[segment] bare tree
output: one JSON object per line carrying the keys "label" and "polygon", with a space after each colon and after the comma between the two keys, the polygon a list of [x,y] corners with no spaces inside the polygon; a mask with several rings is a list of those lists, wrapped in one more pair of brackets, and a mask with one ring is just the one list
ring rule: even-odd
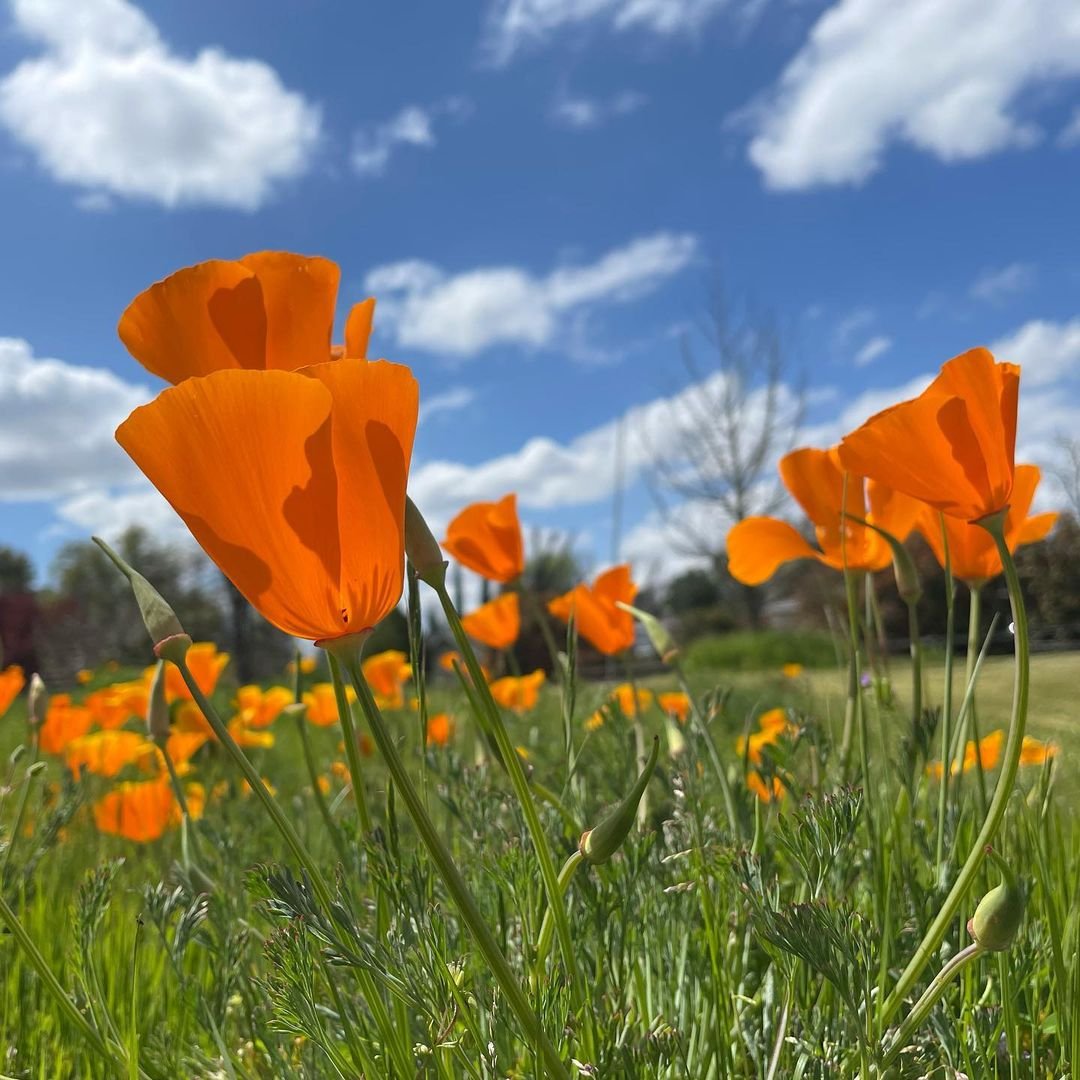
{"label": "bare tree", "polygon": [[[690,333],[682,335],[679,351],[683,385],[667,402],[666,413],[644,436],[649,441],[647,477],[652,496],[670,532],[673,545],[683,553],[709,559],[718,573],[726,573],[725,538],[730,526],[750,516],[777,512],[786,498],[775,467],[778,459],[795,445],[804,414],[805,389],[801,373],[792,377],[782,337],[771,315],[744,304],[735,309],[722,290],[716,290],[709,314],[696,330],[707,348],[704,360]],[[760,595],[746,588],[741,592],[752,624],[760,622]]]}
{"label": "bare tree", "polygon": [[1080,521],[1080,438],[1062,436],[1056,441],[1060,454],[1060,458],[1051,469],[1052,474],[1061,486],[1068,504],[1068,508],[1076,518]]}

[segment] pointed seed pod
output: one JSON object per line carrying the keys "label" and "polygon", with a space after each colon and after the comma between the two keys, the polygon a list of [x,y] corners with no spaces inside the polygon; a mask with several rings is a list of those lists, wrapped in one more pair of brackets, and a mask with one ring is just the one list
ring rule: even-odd
{"label": "pointed seed pod", "polygon": [[596,826],[582,834],[579,844],[579,850],[587,863],[598,865],[608,861],[621,846],[634,825],[639,804],[657,763],[659,750],[659,737],[654,736],[652,749],[644,768],[631,790],[609,815]]}
{"label": "pointed seed pod", "polygon": [[106,543],[100,537],[93,537],[94,541],[128,579],[144,622],[153,643],[154,651],[158,657],[182,662],[192,643],[172,609],[147,579],[132,568]]}
{"label": "pointed seed pod", "polygon": [[980,947],[989,951],[1005,951],[1011,946],[1022,922],[1025,906],[1024,895],[1012,871],[997,853],[988,847],[987,853],[997,865],[1002,874],[1002,882],[983,896],[968,924],[968,932]]}
{"label": "pointed seed pod", "polygon": [[437,589],[442,588],[445,583],[447,563],[440,546],[419,510],[410,498],[406,495],[405,522],[405,548],[408,559],[420,579]]}

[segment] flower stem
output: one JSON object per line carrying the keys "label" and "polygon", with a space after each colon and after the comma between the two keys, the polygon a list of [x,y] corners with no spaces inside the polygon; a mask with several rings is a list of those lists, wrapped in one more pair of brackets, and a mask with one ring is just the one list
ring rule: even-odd
{"label": "flower stem", "polygon": [[1015,663],[1014,690],[1011,719],[999,777],[983,824],[953,886],[892,992],[882,1005],[881,1026],[885,1026],[898,1009],[940,943],[981,866],[987,847],[994,838],[1004,816],[1017,773],[1028,711],[1030,674],[1029,629],[1019,576],[1004,537],[1002,512],[979,522],[994,538],[1004,567],[1014,622]]}
{"label": "flower stem", "polygon": [[368,835],[372,830],[372,822],[366,801],[363,784],[356,728],[338,660],[330,650],[326,652],[342,730],[354,801],[362,831]]}
{"label": "flower stem", "polygon": [[[553,935],[554,920],[550,906],[545,913],[537,940],[535,952],[535,966],[534,979],[542,978]],[[580,851],[576,849],[567,859],[559,873],[558,881],[561,895],[565,896],[573,877],[584,858]]]}
{"label": "flower stem", "polygon": [[[981,589],[975,584],[969,587],[969,620],[965,674],[965,686],[971,683],[979,647],[979,634],[981,619]],[[972,696],[968,711],[971,737],[976,747],[977,790],[980,814],[985,816],[987,799],[985,773],[979,748],[980,734],[974,696]]]}
{"label": "flower stem", "polygon": [[944,565],[947,610],[946,623],[946,644],[942,712],[940,724],[942,773],[939,788],[935,857],[935,865],[940,869],[944,856],[944,839],[948,802],[948,795],[952,762],[952,747],[951,743],[953,682],[953,667],[955,647],[955,590],[951,567],[948,538],[943,515],[939,514],[939,519],[945,555]]}
{"label": "flower stem", "polygon": [[547,1035],[508,962],[500,949],[452,856],[427,813],[383,719],[360,668],[358,656],[355,651],[340,658],[356,692],[372,734],[398,792],[404,801],[420,837],[436,866],[456,906],[508,1001],[512,1010],[533,1044],[539,1049],[549,1074],[559,1080],[568,1080],[568,1075],[560,1057]]}

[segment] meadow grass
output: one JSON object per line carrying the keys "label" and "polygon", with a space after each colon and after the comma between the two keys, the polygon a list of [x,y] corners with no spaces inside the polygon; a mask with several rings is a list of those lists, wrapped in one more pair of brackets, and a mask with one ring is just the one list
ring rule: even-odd
{"label": "meadow grass", "polygon": [[[418,718],[407,710],[388,716],[430,814],[538,1015],[568,1065],[581,1075],[707,1078],[862,1075],[1066,1077],[1075,1059],[1080,977],[1076,957],[1080,842],[1071,800],[1055,794],[1071,777],[1073,657],[1045,655],[1033,663],[1032,732],[1059,738],[1064,749],[1053,769],[1025,768],[999,846],[1030,894],[1022,931],[1009,952],[983,955],[964,970],[885,1069],[874,1063],[890,1040],[874,1012],[941,902],[978,824],[976,788],[967,774],[948,808],[945,863],[934,866],[934,786],[916,768],[905,781],[903,739],[910,734],[903,665],[893,664],[894,704],[884,705],[867,689],[871,782],[853,789],[839,782],[836,748],[844,695],[834,672],[694,675],[703,724],[676,729],[651,708],[638,719],[666,747],[649,790],[648,817],[609,864],[578,870],[567,888],[567,912],[580,980],[572,983],[557,946],[537,965],[536,947],[547,903],[519,803],[465,708],[461,689],[442,678],[430,688],[430,709],[452,708],[459,725],[450,748],[421,751]],[[461,923],[376,757],[362,761],[364,788],[378,828],[364,837],[340,780],[326,794],[333,833],[316,807],[296,724],[281,716],[274,748],[250,752],[335,895],[332,911],[322,906],[219,746],[206,747],[197,777],[213,794],[184,854],[178,829],[146,846],[97,833],[84,806],[103,786],[95,777],[74,784],[54,759],[32,782],[28,815],[4,871],[4,895],[75,1005],[111,1047],[112,1061],[95,1053],[7,933],[0,938],[0,1074],[15,1077],[538,1076],[544,1069]],[[559,804],[539,803],[541,824],[560,863],[631,783],[638,767],[632,721],[612,715],[590,733],[581,724],[608,696],[609,685],[580,684],[574,712],[574,765],[564,764],[562,695],[548,687],[532,714],[504,717],[511,737]],[[792,733],[769,748],[762,768],[779,770],[791,787],[781,804],[762,803],[747,793],[734,739],[777,705],[793,719]],[[982,673],[978,703],[983,728],[1006,722],[1012,665],[992,660]],[[999,875],[986,869],[918,987],[969,941],[963,923]],[[6,843],[24,777],[22,759],[8,771],[0,814]],[[309,729],[320,772],[340,757],[338,729]],[[5,752],[21,741],[25,728],[17,709],[0,726]],[[734,793],[735,820],[728,817],[717,765]],[[647,681],[670,689],[671,677]]]}

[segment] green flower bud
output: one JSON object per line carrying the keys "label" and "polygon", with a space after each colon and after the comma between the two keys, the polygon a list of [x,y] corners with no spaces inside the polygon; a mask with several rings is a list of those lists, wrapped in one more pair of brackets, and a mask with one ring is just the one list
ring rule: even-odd
{"label": "green flower bud", "polygon": [[405,520],[405,548],[408,559],[420,579],[437,589],[443,588],[445,582],[447,563],[440,546],[419,510],[410,498],[406,495]]}
{"label": "green flower bud", "polygon": [[158,660],[150,687],[147,714],[147,727],[149,737],[156,742],[163,743],[168,739],[170,728],[170,713],[166,695],[165,660]]}
{"label": "green flower bud", "polygon": [[45,719],[48,709],[48,693],[44,682],[36,671],[31,677],[28,694],[28,718],[31,725],[36,728],[41,726]]}
{"label": "green flower bud", "polygon": [[981,948],[990,951],[1005,951],[1010,947],[1022,922],[1025,906],[1025,897],[1012,871],[996,852],[988,848],[987,853],[998,866],[1002,874],[1002,882],[983,896],[967,926],[969,934]]}
{"label": "green flower bud", "polygon": [[630,614],[642,624],[650,641],[662,662],[666,664],[671,664],[678,658],[679,650],[671,634],[658,618],[643,610],[621,601],[616,601],[616,606]]}
{"label": "green flower bud", "polygon": [[106,543],[98,537],[93,537],[94,541],[127,578],[131,586],[145,625],[153,643],[155,655],[171,660],[183,660],[191,643],[191,639],[185,632],[174,612],[153,586],[140,574],[131,567]]}
{"label": "green flower bud", "polygon": [[609,860],[621,846],[634,825],[639,803],[650,780],[658,759],[659,747],[659,737],[654,735],[652,750],[644,768],[633,787],[609,815],[596,826],[582,834],[579,844],[579,849],[585,861],[593,865],[599,865]]}

